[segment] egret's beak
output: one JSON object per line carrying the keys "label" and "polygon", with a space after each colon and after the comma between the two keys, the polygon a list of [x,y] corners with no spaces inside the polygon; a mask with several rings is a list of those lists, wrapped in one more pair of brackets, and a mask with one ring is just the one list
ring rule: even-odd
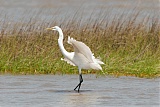
{"label": "egret's beak", "polygon": [[47,28],[44,30],[54,30],[51,28]]}

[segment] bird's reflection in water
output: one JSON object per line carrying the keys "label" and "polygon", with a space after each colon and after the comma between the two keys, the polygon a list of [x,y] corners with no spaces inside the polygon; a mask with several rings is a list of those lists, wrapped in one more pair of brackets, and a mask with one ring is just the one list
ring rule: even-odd
{"label": "bird's reflection in water", "polygon": [[64,97],[65,102],[64,100],[65,107],[67,105],[75,107],[81,107],[82,105],[86,107],[88,107],[92,105],[97,105],[95,104],[99,102],[97,101],[99,96],[98,95],[97,93],[92,93],[92,91],[88,90],[81,90],[81,93],[71,93],[68,95]]}

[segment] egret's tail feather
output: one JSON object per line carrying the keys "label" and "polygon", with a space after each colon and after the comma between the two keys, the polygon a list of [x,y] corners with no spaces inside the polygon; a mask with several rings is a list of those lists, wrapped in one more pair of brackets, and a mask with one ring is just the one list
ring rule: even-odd
{"label": "egret's tail feather", "polygon": [[93,69],[98,70],[102,70],[102,68],[99,64],[95,63],[90,63],[90,68]]}
{"label": "egret's tail feather", "polygon": [[103,62],[98,58],[96,58],[96,62],[99,64],[103,64],[102,65],[105,63]]}

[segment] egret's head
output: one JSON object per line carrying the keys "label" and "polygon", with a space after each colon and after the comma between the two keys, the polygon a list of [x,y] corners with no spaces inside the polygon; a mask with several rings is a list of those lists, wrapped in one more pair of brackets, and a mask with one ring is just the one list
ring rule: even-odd
{"label": "egret's head", "polygon": [[58,31],[60,28],[58,26],[55,26],[50,28],[45,28],[48,30],[54,30]]}

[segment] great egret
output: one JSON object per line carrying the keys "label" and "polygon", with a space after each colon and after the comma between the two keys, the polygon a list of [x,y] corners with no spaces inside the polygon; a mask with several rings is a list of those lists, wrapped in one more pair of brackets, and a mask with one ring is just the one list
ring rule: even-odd
{"label": "great egret", "polygon": [[102,70],[101,66],[99,65],[101,64],[105,64],[99,59],[95,58],[89,47],[87,46],[83,43],[79,41],[77,41],[69,36],[68,37],[68,43],[72,45],[74,48],[74,52],[67,52],[64,47],[63,44],[63,40],[64,38],[63,33],[61,28],[57,26],[53,26],[55,27],[47,28],[49,30],[54,30],[59,32],[59,35],[58,44],[61,51],[64,56],[64,59],[61,60],[63,60],[70,64],[74,66],[78,66],[79,76],[79,80],[80,80],[79,84],[74,88],[75,91],[78,87],[78,92],[79,92],[81,85],[81,84],[83,81],[81,69],[89,69]]}

